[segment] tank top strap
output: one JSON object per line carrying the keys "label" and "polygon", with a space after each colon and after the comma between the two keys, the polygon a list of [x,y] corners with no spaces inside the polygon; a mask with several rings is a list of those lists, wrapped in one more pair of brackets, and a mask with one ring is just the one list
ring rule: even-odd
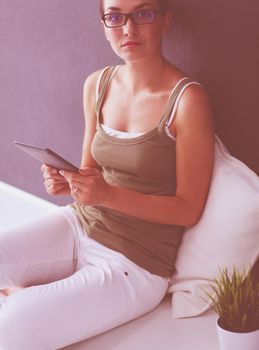
{"label": "tank top strap", "polygon": [[159,127],[162,128],[164,127],[170,117],[171,113],[172,110],[175,104],[177,99],[184,87],[192,81],[192,80],[190,77],[186,76],[179,81],[173,89],[168,102],[165,108],[159,123]]}
{"label": "tank top strap", "polygon": [[96,95],[97,95],[96,103],[96,107],[95,109],[97,117],[97,124],[99,124],[100,109],[103,102],[106,90],[110,80],[117,66],[108,66],[101,72],[98,83],[97,84],[97,91]]}

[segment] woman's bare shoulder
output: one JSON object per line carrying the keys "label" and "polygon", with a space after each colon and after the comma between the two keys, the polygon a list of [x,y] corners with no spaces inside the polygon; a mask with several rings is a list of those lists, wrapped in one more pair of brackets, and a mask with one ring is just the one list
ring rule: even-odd
{"label": "woman's bare shoulder", "polygon": [[85,80],[84,84],[84,88],[88,88],[87,89],[91,88],[95,88],[98,80],[100,76],[101,72],[102,74],[103,69],[99,69],[99,70],[93,72],[89,75],[87,77]]}
{"label": "woman's bare shoulder", "polygon": [[178,107],[180,110],[192,108],[208,108],[210,105],[210,100],[208,95],[205,89],[202,85],[201,83],[194,79],[192,79],[191,82],[187,82],[186,88],[184,88],[182,95],[179,102],[179,107]]}
{"label": "woman's bare shoulder", "polygon": [[168,68],[168,72],[167,76],[171,79],[173,87],[178,84],[181,79],[186,78],[190,79],[186,83],[186,84],[183,88],[181,95],[178,106],[178,110],[180,110],[199,105],[206,105],[210,104],[208,95],[206,91],[201,82],[192,76],[173,65],[169,64]]}
{"label": "woman's bare shoulder", "polygon": [[101,68],[103,69],[100,69],[91,73],[85,80],[83,90],[84,99],[85,103],[90,103],[93,105],[95,105],[96,99],[96,89],[98,82],[99,79],[102,73],[105,68]]}
{"label": "woman's bare shoulder", "polygon": [[184,90],[178,104],[177,109],[175,121],[175,125],[178,130],[184,128],[190,128],[195,125],[199,125],[200,127],[203,125],[210,125],[210,128],[213,129],[213,113],[210,99],[207,92],[201,84],[195,84],[199,81],[195,80],[191,80],[196,83],[188,84]]}
{"label": "woman's bare shoulder", "polygon": [[85,80],[83,88],[83,103],[85,118],[89,118],[89,115],[93,115],[95,114],[96,96],[96,87],[98,79],[102,71],[102,69],[99,70],[94,72],[89,75]]}

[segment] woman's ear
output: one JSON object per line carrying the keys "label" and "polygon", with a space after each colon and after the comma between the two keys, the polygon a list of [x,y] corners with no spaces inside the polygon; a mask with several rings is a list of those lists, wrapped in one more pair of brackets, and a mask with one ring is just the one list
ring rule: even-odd
{"label": "woman's ear", "polygon": [[164,25],[163,34],[166,34],[169,30],[171,26],[173,18],[173,15],[171,11],[167,11],[164,16]]}
{"label": "woman's ear", "polygon": [[103,24],[104,33],[107,40],[108,41],[110,41],[109,35],[109,31],[108,31],[106,26]]}

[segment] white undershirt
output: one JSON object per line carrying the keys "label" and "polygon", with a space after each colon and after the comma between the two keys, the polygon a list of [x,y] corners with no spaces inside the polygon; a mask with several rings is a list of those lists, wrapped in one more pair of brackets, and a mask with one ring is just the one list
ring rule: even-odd
{"label": "white undershirt", "polygon": [[111,136],[113,136],[122,139],[129,138],[133,138],[138,137],[144,134],[144,132],[127,132],[116,130],[107,126],[108,125],[102,124],[101,125],[102,127],[105,132],[106,133]]}

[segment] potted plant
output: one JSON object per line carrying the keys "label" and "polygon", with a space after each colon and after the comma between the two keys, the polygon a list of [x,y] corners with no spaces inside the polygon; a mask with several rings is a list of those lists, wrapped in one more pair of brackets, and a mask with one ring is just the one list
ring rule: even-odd
{"label": "potted plant", "polygon": [[209,300],[207,300],[212,306],[218,315],[217,324],[217,330],[221,350],[259,350],[259,282],[250,269],[246,272],[239,272],[235,267],[231,273],[226,269],[220,270],[219,276],[210,284],[211,288],[211,292],[206,294]]}

